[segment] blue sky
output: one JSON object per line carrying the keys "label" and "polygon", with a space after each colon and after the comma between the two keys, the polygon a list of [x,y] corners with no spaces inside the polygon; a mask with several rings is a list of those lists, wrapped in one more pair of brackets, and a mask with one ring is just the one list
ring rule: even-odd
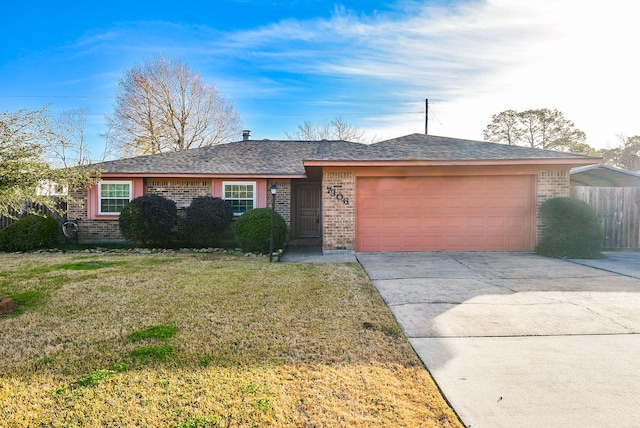
{"label": "blue sky", "polygon": [[617,135],[640,135],[640,67],[636,58],[640,31],[636,21],[640,7],[627,0],[592,1],[574,0],[437,0],[339,1],[305,0],[127,1],[92,2],[68,0],[57,1],[14,2],[3,6],[4,21],[0,29],[0,110],[36,109],[51,103],[54,113],[69,108],[88,108],[87,138],[96,157],[104,144],[99,136],[105,129],[104,116],[111,112],[118,80],[127,69],[156,54],[183,60],[234,103],[247,129],[252,129],[254,139],[283,139],[305,120],[317,123],[339,116],[365,130],[369,138],[390,138],[424,130],[425,98],[430,99],[429,134],[482,140],[482,132],[492,115],[507,109],[557,108],[587,134],[587,143],[602,148],[618,145]]}

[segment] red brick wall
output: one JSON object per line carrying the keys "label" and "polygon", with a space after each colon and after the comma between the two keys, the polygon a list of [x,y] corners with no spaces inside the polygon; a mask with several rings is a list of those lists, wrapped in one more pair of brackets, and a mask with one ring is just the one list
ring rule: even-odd
{"label": "red brick wall", "polygon": [[355,250],[355,176],[353,172],[337,172],[325,171],[323,174],[322,189],[322,198],[323,214],[322,218],[323,236],[323,251]]}

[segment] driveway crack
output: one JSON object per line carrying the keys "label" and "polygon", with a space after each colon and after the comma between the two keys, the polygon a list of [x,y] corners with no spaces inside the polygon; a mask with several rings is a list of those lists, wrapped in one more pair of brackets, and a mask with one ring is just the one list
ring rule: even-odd
{"label": "driveway crack", "polygon": [[621,327],[630,333],[637,333],[633,329],[623,324],[608,316],[603,315],[603,314],[598,312],[587,306],[570,301],[565,300],[551,297],[549,296],[539,296],[546,299],[564,304],[568,304],[585,310],[601,318],[608,320],[614,324]]}

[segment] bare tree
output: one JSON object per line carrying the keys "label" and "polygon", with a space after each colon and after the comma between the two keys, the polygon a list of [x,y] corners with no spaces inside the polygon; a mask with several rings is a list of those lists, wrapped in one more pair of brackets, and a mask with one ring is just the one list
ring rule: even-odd
{"label": "bare tree", "polygon": [[216,87],[208,84],[196,73],[180,60],[170,60],[157,56],[127,71],[119,82],[113,113],[108,120],[120,143],[125,154],[150,154],[169,151],[178,151],[228,142],[241,133],[242,123],[232,103],[217,91]]}
{"label": "bare tree", "polygon": [[[13,211],[25,209],[29,212],[33,212],[33,207],[25,202],[37,202],[53,211],[60,212],[59,206],[44,193],[50,187],[77,189],[86,188],[95,182],[94,171],[83,165],[75,164],[73,168],[56,168],[49,160],[57,157],[49,150],[65,139],[56,132],[53,120],[47,106],[39,110],[19,110],[15,112],[0,111],[0,215],[14,216]],[[64,199],[71,200],[68,194]]]}
{"label": "bare tree", "polygon": [[101,156],[100,157],[99,162],[104,162],[110,159],[110,158],[117,157],[118,149],[119,144],[117,138],[113,129],[114,127],[113,123],[109,120],[107,120],[107,127],[105,132],[100,134],[100,137],[104,139],[104,144]]}
{"label": "bare tree", "polygon": [[346,121],[342,117],[337,117],[329,121],[326,121],[320,124],[314,124],[309,121],[305,121],[299,126],[297,131],[291,134],[285,133],[288,139],[293,140],[338,140],[358,142],[364,142],[365,136],[365,132],[357,126]]}
{"label": "bare tree", "polygon": [[48,157],[52,165],[66,168],[77,166],[88,165],[91,161],[91,155],[86,140],[86,123],[89,112],[88,108],[76,108],[72,109],[64,109],[54,120],[54,125],[55,137],[49,141],[47,148]]}

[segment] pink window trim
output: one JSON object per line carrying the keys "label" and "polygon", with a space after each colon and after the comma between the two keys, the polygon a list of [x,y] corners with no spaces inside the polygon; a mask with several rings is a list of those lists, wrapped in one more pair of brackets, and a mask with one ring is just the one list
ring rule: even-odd
{"label": "pink window trim", "polygon": [[[216,179],[212,180],[212,195],[216,197],[222,197],[222,181],[239,181],[256,182],[256,208],[263,208],[267,207],[267,179],[244,179],[226,178],[224,179]],[[98,186],[96,185],[88,190],[88,204],[87,209],[88,215],[88,219],[93,220],[117,220],[119,215],[111,215],[99,214],[98,193]],[[135,198],[144,195],[144,179],[140,178],[126,179],[128,178],[119,177],[113,181],[132,181],[133,191],[132,197]]]}
{"label": "pink window trim", "polygon": [[224,179],[220,179],[212,180],[212,196],[222,198],[223,194],[222,183],[228,181],[240,182],[244,181],[249,182],[256,182],[256,208],[263,208],[267,207],[267,179],[248,179],[246,180],[242,179],[226,178]]}
{"label": "pink window trim", "polygon": [[[98,189],[98,185],[91,187],[88,191],[88,203],[87,209],[88,219],[93,220],[117,220],[120,216],[116,214],[111,215],[99,214],[99,204],[98,197],[99,193]],[[125,179],[111,180],[113,181],[132,181],[132,199],[144,195],[144,183],[142,178],[137,178],[135,179]],[[103,180],[103,182],[108,182],[109,180]]]}

